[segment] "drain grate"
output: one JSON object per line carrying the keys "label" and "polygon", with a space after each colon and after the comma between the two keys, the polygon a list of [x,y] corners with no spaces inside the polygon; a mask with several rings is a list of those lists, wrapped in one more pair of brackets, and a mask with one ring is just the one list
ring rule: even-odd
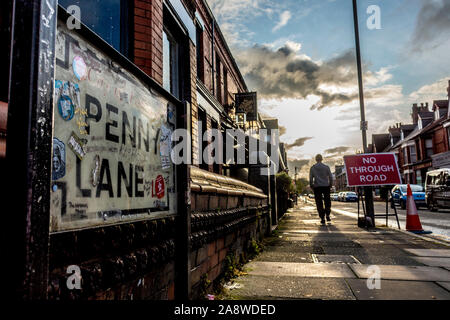
{"label": "drain grate", "polygon": [[316,263],[324,263],[345,264],[361,264],[361,262],[357,260],[354,256],[350,255],[337,255],[317,254],[312,254],[312,258],[315,264]]}

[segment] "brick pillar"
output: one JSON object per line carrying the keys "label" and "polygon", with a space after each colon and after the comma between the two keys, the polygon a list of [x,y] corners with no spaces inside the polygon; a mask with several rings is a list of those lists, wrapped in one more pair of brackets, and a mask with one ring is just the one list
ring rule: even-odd
{"label": "brick pillar", "polygon": [[192,143],[191,141],[192,151],[192,162],[194,165],[198,163],[199,159],[199,148],[202,147],[198,145],[198,124],[197,126],[198,118],[198,114],[197,91],[197,66],[196,47],[189,39],[190,68],[190,74],[188,80],[186,82],[188,87],[186,91],[187,99],[190,99],[191,107],[191,135]]}

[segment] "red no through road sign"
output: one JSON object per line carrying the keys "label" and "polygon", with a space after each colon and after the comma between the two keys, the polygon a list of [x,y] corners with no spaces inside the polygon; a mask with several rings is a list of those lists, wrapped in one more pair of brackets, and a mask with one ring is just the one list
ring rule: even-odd
{"label": "red no through road sign", "polygon": [[394,153],[379,153],[377,154],[365,154],[345,156],[344,157],[345,168],[347,176],[347,184],[349,187],[364,186],[387,185],[393,185],[402,183],[396,159]]}

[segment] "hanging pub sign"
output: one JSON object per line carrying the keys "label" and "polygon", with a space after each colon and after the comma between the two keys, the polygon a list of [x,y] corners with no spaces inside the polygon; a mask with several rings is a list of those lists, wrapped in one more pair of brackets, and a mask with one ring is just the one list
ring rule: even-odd
{"label": "hanging pub sign", "polygon": [[56,39],[56,54],[52,170],[51,215],[50,232],[56,232],[158,217],[176,213],[176,201],[174,168],[170,160],[171,136],[174,129],[175,109],[166,99],[128,71],[102,51],[73,30],[68,30],[64,23],[58,22]]}
{"label": "hanging pub sign", "polygon": [[257,96],[256,92],[250,92],[248,93],[237,93],[235,96],[236,112],[244,112],[246,115],[246,121],[257,121],[257,114],[258,116],[257,107]]}
{"label": "hanging pub sign", "polygon": [[402,184],[396,158],[394,153],[377,153],[375,154],[363,154],[344,156],[344,160],[347,179],[347,185],[350,187],[365,186],[388,185]]}

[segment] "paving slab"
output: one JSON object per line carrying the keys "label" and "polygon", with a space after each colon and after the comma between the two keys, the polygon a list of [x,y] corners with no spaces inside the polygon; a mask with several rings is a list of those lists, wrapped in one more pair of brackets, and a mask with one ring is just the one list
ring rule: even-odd
{"label": "paving slab", "polygon": [[434,257],[413,257],[413,259],[428,266],[445,267],[450,267],[450,258]]}
{"label": "paving slab", "polygon": [[304,252],[289,252],[272,250],[270,251],[265,251],[258,256],[254,261],[278,262],[287,262],[308,263],[314,263],[313,259],[310,253],[306,251]]}
{"label": "paving slab", "polygon": [[403,249],[406,251],[415,255],[425,257],[449,257],[450,259],[450,249],[418,249],[410,248],[408,249]]}
{"label": "paving slab", "polygon": [[357,235],[364,234],[375,235],[386,234],[390,234],[394,233],[390,231],[373,231],[369,232],[364,230],[360,231],[355,231],[337,230],[319,229],[321,230],[313,229],[287,229],[287,228],[282,230],[282,233],[303,234],[353,234]]}
{"label": "paving slab", "polygon": [[336,255],[316,254],[312,254],[312,259],[313,259],[315,263],[331,263],[348,264],[346,263],[355,264],[361,264],[354,256],[350,255]]}
{"label": "paving slab", "polygon": [[347,282],[358,300],[450,300],[450,293],[436,284],[432,282],[406,281],[386,280],[380,280],[380,289],[369,289],[367,285],[367,280],[359,279],[346,279]]}
{"label": "paving slab", "polygon": [[242,277],[235,281],[235,285],[236,289],[228,290],[227,295],[232,299],[259,299],[257,300],[278,298],[281,299],[309,299],[332,300],[355,300],[355,297],[344,279],[340,278],[303,278],[284,276],[258,276],[251,275]]}
{"label": "paving slab", "polygon": [[[423,266],[411,266],[389,265],[377,265],[380,269],[380,275],[381,279],[392,280],[426,281],[441,281],[445,282],[450,281],[450,272],[442,268],[437,267]],[[355,273],[359,278],[366,278],[373,277],[373,272],[368,268],[372,265],[348,265]]]}
{"label": "paving slab", "polygon": [[440,286],[444,287],[446,290],[450,292],[450,282],[437,282]]}
{"label": "paving slab", "polygon": [[258,261],[254,261],[246,265],[246,269],[250,275],[274,276],[274,275],[281,276],[311,277],[334,278],[355,278],[355,276],[347,264],[326,264],[304,263],[273,262]]}
{"label": "paving slab", "polygon": [[382,254],[376,255],[365,252],[366,253],[356,253],[355,256],[362,264],[371,265],[395,265],[418,266],[423,266],[423,264],[417,261],[412,257],[408,256],[396,255],[390,255]]}

